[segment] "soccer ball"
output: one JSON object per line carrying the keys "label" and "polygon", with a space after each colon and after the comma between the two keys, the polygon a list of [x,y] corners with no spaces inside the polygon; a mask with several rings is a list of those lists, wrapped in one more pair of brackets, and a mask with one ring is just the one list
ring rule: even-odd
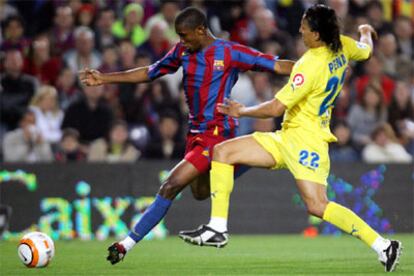
{"label": "soccer ball", "polygon": [[18,251],[18,255],[22,262],[28,267],[43,267],[47,266],[54,256],[55,252],[55,249],[53,241],[49,236],[44,233],[40,232],[30,232],[22,237],[19,242]]}

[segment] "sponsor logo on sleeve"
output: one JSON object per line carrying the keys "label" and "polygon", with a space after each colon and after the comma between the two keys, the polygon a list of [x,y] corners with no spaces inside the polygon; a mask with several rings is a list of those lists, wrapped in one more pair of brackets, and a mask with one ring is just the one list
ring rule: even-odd
{"label": "sponsor logo on sleeve", "polygon": [[357,47],[360,49],[367,49],[368,46],[364,43],[360,42],[356,42]]}
{"label": "sponsor logo on sleeve", "polygon": [[303,85],[303,84],[305,80],[304,75],[300,73],[296,73],[298,74],[295,74],[292,80],[293,85],[296,89],[297,88]]}

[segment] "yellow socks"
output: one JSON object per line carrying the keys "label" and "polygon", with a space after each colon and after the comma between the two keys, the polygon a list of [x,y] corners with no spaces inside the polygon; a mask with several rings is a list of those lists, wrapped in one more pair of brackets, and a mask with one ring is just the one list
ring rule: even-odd
{"label": "yellow socks", "polygon": [[329,202],[323,215],[323,219],[328,222],[334,225],[345,232],[360,239],[365,242],[368,246],[373,247],[374,242],[378,239],[382,239],[381,236],[351,210],[340,205],[334,202]]}
{"label": "yellow socks", "polygon": [[[234,166],[226,164],[220,162],[212,161],[210,175],[210,180],[211,200],[212,204],[211,209],[211,219],[209,225],[215,229],[221,232],[227,230],[227,223],[228,213],[229,207],[230,195],[233,189],[234,179]],[[220,225],[215,225],[218,220]]]}

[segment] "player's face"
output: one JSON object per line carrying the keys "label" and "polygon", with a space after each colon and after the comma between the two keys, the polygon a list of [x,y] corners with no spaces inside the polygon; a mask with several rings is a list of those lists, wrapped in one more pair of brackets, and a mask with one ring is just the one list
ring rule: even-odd
{"label": "player's face", "polygon": [[319,34],[316,32],[314,32],[311,30],[307,20],[303,17],[301,21],[301,25],[299,31],[301,33],[303,41],[306,47],[311,48],[319,38]]}
{"label": "player's face", "polygon": [[180,38],[181,43],[190,51],[193,52],[197,51],[201,49],[201,41],[203,37],[203,33],[201,29],[200,28],[202,27],[198,27],[195,29],[191,29],[187,27],[181,26],[176,26],[176,31]]}

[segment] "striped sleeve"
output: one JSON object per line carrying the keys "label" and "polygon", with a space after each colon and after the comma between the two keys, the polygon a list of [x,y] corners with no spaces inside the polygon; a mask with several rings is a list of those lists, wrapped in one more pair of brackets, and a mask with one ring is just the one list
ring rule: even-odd
{"label": "striped sleeve", "polygon": [[278,61],[278,57],[262,53],[254,49],[238,44],[232,44],[232,62],[233,66],[243,71],[251,70],[256,71],[265,71],[274,72],[275,63]]}
{"label": "striped sleeve", "polygon": [[183,51],[183,46],[182,48],[178,42],[162,59],[161,59],[149,66],[148,75],[148,77],[152,80],[153,80],[162,76],[166,74],[170,74],[176,72],[181,65],[181,55]]}

